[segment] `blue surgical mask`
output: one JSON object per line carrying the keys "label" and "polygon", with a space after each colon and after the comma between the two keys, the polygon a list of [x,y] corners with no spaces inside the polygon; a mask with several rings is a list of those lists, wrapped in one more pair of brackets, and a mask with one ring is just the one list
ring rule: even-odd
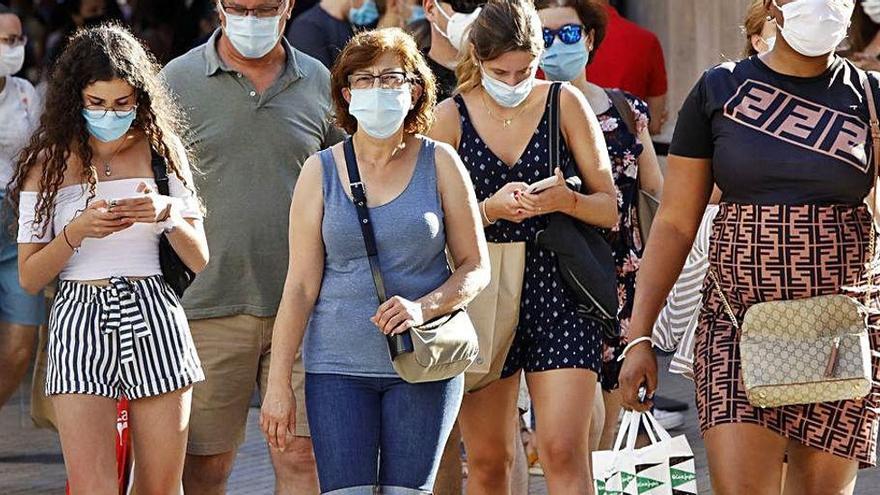
{"label": "blue surgical mask", "polygon": [[584,72],[589,56],[583,41],[572,44],[565,44],[558,40],[545,50],[540,62],[541,68],[548,80],[567,82],[574,80]]}
{"label": "blue surgical mask", "polygon": [[525,79],[516,85],[512,86],[491,77],[485,70],[481,68],[482,76],[482,85],[484,89],[494,101],[503,107],[512,108],[519,106],[528,97],[532,90],[534,85],[536,68],[532,70],[531,74]]}
{"label": "blue surgical mask", "polygon": [[411,7],[411,11],[410,16],[407,21],[407,24],[411,24],[425,19],[425,13],[424,8],[420,5],[415,5]]}
{"label": "blue surgical mask", "polygon": [[413,104],[410,85],[406,84],[401,88],[393,89],[372,88],[368,89],[351,89],[351,99],[349,105],[349,113],[358,121],[358,129],[363,131],[373,138],[386,139],[395,134],[402,126]]}
{"label": "blue surgical mask", "polygon": [[136,116],[136,109],[134,108],[129,111],[117,114],[113,111],[83,109],[82,114],[85,120],[89,133],[97,139],[103,142],[108,142],[116,140],[125,135],[129,130]]}
{"label": "blue surgical mask", "polygon": [[349,11],[349,22],[357,26],[367,26],[375,24],[379,19],[380,15],[376,4],[374,0],[365,0],[361,7],[357,8],[352,7]]}
{"label": "blue surgical mask", "polygon": [[280,29],[281,15],[264,18],[253,16],[242,16],[225,13],[226,25],[224,32],[236,50],[244,57],[250,59],[256,59],[261,58],[270,52],[277,44],[281,35]]}

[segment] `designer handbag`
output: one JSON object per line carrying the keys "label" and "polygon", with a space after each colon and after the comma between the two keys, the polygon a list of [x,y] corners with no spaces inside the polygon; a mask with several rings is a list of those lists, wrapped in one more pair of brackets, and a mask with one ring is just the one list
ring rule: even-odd
{"label": "designer handbag", "polygon": [[[196,275],[180,258],[171,245],[166,235],[162,234],[159,241],[159,259],[163,277],[178,297],[182,297],[185,291],[191,284]],[[157,188],[159,194],[170,197],[169,182],[166,164],[164,158],[154,151],[152,155],[152,167]]]}
{"label": "designer handbag", "polygon": [[[556,253],[561,278],[576,298],[579,316],[596,320],[601,324],[606,338],[613,339],[619,336],[620,330],[617,321],[618,302],[616,266],[611,246],[598,229],[562,213],[549,214],[548,226],[535,237],[538,246]],[[554,83],[550,90],[550,171],[552,176],[561,163],[560,144],[562,137],[559,118],[559,95],[562,83]],[[563,172],[569,187],[576,191],[581,190],[582,182],[574,167],[570,164]]]}
{"label": "designer handbag", "polygon": [[[446,380],[463,373],[476,359],[479,351],[477,334],[466,310],[461,309],[427,322],[404,333],[388,337],[389,351],[394,369],[402,379],[410,383],[419,383]],[[380,269],[375,234],[372,227],[365,189],[360,177],[352,138],[348,138],[343,145],[349,179],[349,186],[357,213],[377,295],[380,305],[388,299]]]}
{"label": "designer handbag", "polygon": [[[866,309],[858,300],[843,294],[812,297],[798,300],[763,302],[749,307],[740,325],[720,285],[718,276],[711,268],[708,274],[727,314],[736,328],[741,330],[740,347],[743,379],[749,403],[758,407],[775,407],[787,405],[815,403],[864,398],[870,391],[872,386],[871,354]],[[874,174],[877,178],[880,147],[880,123],[878,123],[873,91],[864,72],[860,71],[869,109],[873,147]],[[877,231],[875,226],[876,206],[871,208],[872,219],[869,241],[867,294],[870,298],[874,288],[874,261]],[[875,204],[878,192],[875,187]]]}

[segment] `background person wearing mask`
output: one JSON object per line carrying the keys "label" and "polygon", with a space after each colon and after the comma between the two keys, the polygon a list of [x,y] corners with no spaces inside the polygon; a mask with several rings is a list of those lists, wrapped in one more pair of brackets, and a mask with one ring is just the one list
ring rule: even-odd
{"label": "background person wearing mask", "polygon": [[322,0],[294,19],[287,30],[287,37],[293,47],[317,59],[327,68],[331,68],[338,55],[352,37],[357,29],[376,27],[381,15],[375,0]]}
{"label": "background person wearing mask", "polygon": [[19,18],[7,7],[0,5],[0,364],[0,408],[15,391],[26,373],[33,358],[37,327],[45,321],[45,304],[42,294],[32,295],[25,292],[20,286],[18,268],[18,247],[10,231],[17,215],[5,199],[7,186],[14,175],[14,161],[27,142],[38,123],[40,114],[40,105],[36,91],[28,81],[12,76],[21,70],[24,61],[26,41]]}
{"label": "background person wearing mask", "polygon": [[767,15],[763,0],[751,0],[746,15],[743,26],[743,33],[745,37],[745,43],[742,55],[745,58],[772,50],[776,40],[777,34],[776,25],[772,18]]}
{"label": "background person wearing mask", "polygon": [[861,0],[854,11],[848,37],[844,44],[846,45],[845,55],[859,67],[865,70],[880,70],[880,0]]}
{"label": "background person wearing mask", "polygon": [[[628,93],[623,93],[630,113],[623,115],[604,89],[587,81],[584,68],[589,65],[591,55],[600,49],[604,36],[607,18],[603,6],[592,0],[538,0],[536,4],[544,29],[545,50],[541,59],[541,67],[547,80],[569,82],[584,94],[596,114],[603,132],[617,192],[618,222],[612,230],[612,247],[617,268],[619,309],[617,313],[621,334],[617,341],[607,343],[600,380],[604,396],[596,398],[598,403],[604,402],[604,410],[594,410],[593,422],[604,423],[601,436],[606,450],[611,447],[616,431],[621,404],[617,381],[619,370],[617,356],[629,340],[628,332],[639,265],[643,250],[637,204],[640,189],[644,189],[654,197],[661,197],[663,179],[648,129],[648,110],[645,102]],[[636,134],[628,128],[634,124]],[[594,438],[594,447],[600,438]]]}
{"label": "background person wearing mask", "polygon": [[602,47],[596,53],[587,71],[587,80],[603,88],[617,88],[631,93],[647,102],[651,119],[649,128],[652,135],[660,134],[667,118],[666,97],[668,89],[664,55],[658,38],[651,32],[624,18],[620,14],[607,0],[597,0],[605,3],[609,19]]}
{"label": "background person wearing mask", "polygon": [[480,0],[454,0],[447,2],[436,0],[424,0],[425,19],[430,26],[430,44],[426,51],[423,49],[428,64],[434,74],[437,81],[437,101],[440,102],[452,96],[457,86],[457,79],[455,73],[461,51],[467,48],[467,32],[479,13],[481,6],[484,2]]}
{"label": "background person wearing mask", "polygon": [[[215,251],[212,262],[187,291],[184,303],[207,379],[193,391],[193,411],[184,481],[187,493],[222,494],[234,463],[236,450],[243,441],[249,403],[256,385],[265,394],[268,376],[273,322],[281,297],[286,259],[289,201],[302,164],[308,156],[338,141],[342,136],[330,123],[329,72],[318,61],[290,47],[282,35],[291,10],[291,0],[238,0],[228,5],[223,0],[217,3],[222,26],[206,43],[170,63],[162,72],[186,114],[193,130],[184,139],[196,149],[199,171],[196,181],[208,211],[205,224],[208,241]],[[318,490],[304,401],[302,366],[298,360],[291,381],[300,414],[286,451],[269,450],[276,476],[276,493],[312,494]]]}
{"label": "background person wearing mask", "polygon": [[[634,338],[651,335],[654,322],[687,257],[716,182],[722,191],[720,210],[714,224],[709,249],[709,267],[717,276],[704,284],[704,304],[696,332],[694,372],[698,413],[715,494],[778,494],[783,478],[783,459],[788,459],[785,494],[852,494],[858,468],[875,466],[878,429],[878,383],[865,398],[764,408],[750,404],[744,388],[738,326],[731,321],[721,295],[729,301],[729,309],[740,323],[749,307],[765,301],[788,300],[843,293],[867,303],[873,377],[880,373],[880,335],[876,327],[877,304],[846,289],[865,287],[874,268],[868,259],[872,219],[864,201],[877,181],[871,143],[870,115],[861,78],[867,78],[875,98],[880,92],[876,74],[865,74],[833,52],[845,37],[854,6],[853,0],[764,0],[765,13],[776,21],[779,32],[772,51],[737,62],[728,62],[706,71],[686,100],[679,115],[671,148],[664,200],[653,227],[639,279],[631,331]],[[649,399],[657,387],[657,363],[649,341],[643,340],[627,352],[620,378],[626,407],[642,411],[650,406],[650,400],[639,404],[638,389],[645,385]],[[788,133],[788,129],[805,129],[805,109],[846,118],[845,127],[830,119],[809,127],[809,135]],[[786,95],[792,105],[774,108],[772,95]],[[736,93],[745,97],[743,105],[728,105]],[[781,362],[769,362],[771,367],[785,367]]]}

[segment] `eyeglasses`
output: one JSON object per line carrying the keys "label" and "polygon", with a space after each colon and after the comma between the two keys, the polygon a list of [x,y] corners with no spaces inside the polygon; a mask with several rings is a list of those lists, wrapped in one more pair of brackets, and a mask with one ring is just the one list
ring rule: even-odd
{"label": "eyeglasses", "polygon": [[277,15],[288,2],[284,1],[275,6],[263,6],[251,9],[245,8],[237,5],[231,6],[224,5],[222,2],[220,4],[225,13],[232,15],[241,16],[243,17],[252,14],[259,18],[264,18],[273,17]]}
{"label": "eyeglasses", "polygon": [[121,118],[130,112],[137,109],[137,105],[131,105],[119,107],[109,108],[97,105],[89,105],[84,108],[90,112],[94,113],[94,118],[104,118],[109,113],[113,113],[116,118]]}
{"label": "eyeglasses", "polygon": [[378,80],[380,89],[398,89],[412,79],[404,72],[400,71],[393,71],[387,72],[377,75],[362,73],[350,75],[348,78],[351,89],[369,89],[375,87],[375,81]]}
{"label": "eyeglasses", "polygon": [[543,28],[543,36],[545,45],[545,49],[551,47],[557,37],[565,44],[570,45],[578,43],[582,40],[585,29],[584,25],[576,24],[565,24],[555,31],[548,28]]}
{"label": "eyeglasses", "polygon": [[0,44],[15,48],[26,44],[28,39],[26,35],[11,35],[9,36],[0,36]]}

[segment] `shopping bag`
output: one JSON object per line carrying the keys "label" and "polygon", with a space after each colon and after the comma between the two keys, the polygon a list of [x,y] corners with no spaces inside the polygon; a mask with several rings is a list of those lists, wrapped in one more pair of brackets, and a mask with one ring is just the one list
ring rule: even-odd
{"label": "shopping bag", "polygon": [[[594,488],[597,495],[683,495],[696,494],[693,453],[684,436],[673,438],[656,421],[650,413],[638,413],[626,411],[613,450],[593,452],[593,467]],[[643,426],[650,440],[650,445],[640,448],[635,447],[639,431]]]}
{"label": "shopping bag", "polygon": [[[131,457],[131,445],[129,427],[129,404],[127,398],[123,397],[117,402],[117,435],[116,450],[118,481],[118,493],[121,495],[131,495],[132,481],[133,461]],[[66,494],[70,495],[69,485],[66,489]]]}
{"label": "shopping bag", "polygon": [[508,352],[513,342],[519,319],[521,293],[524,277],[525,255],[525,243],[488,243],[489,256],[492,276],[489,284],[470,304],[467,310],[477,332],[479,341],[479,353],[477,358],[465,373],[465,392],[475,392],[487,386],[500,378]]}

